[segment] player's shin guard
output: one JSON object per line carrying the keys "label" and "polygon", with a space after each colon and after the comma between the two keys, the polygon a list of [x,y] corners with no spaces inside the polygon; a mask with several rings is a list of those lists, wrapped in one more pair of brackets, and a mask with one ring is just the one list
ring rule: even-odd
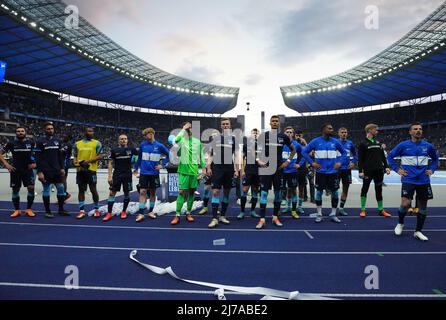
{"label": "player's shin guard", "polygon": [[226,215],[227,210],[229,203],[229,198],[228,196],[224,196],[223,198],[222,205],[221,215],[224,216]]}
{"label": "player's shin guard", "polygon": [[218,219],[218,211],[220,200],[220,198],[218,197],[214,197],[213,195],[212,200],[212,214],[214,219]]}
{"label": "player's shin guard", "polygon": [[260,212],[261,218],[265,218],[266,214],[266,208],[268,199],[268,192],[266,191],[261,191],[261,195],[260,204],[261,211]]}
{"label": "player's shin guard", "polygon": [[418,214],[417,217],[417,222],[416,231],[417,231],[421,232],[424,226],[424,225],[426,218],[426,213],[427,215],[426,209],[420,209]]}
{"label": "player's shin guard", "polygon": [[20,208],[20,196],[18,190],[17,192],[13,191],[12,196],[12,200],[14,207],[15,210],[19,210]]}

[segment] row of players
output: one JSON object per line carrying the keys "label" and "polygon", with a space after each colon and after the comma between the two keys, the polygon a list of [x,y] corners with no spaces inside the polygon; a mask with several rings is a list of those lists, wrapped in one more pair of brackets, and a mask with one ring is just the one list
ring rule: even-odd
{"label": "row of players", "polygon": [[[416,191],[419,210],[415,238],[425,241],[429,239],[421,233],[426,217],[427,201],[433,197],[429,179],[439,164],[437,153],[432,145],[422,139],[422,126],[418,123],[412,124],[409,129],[410,139],[400,144],[386,156],[381,143],[377,140],[378,126],[372,123],[365,127],[366,138],[359,144],[357,153],[353,143],[347,139],[348,133],[344,127],[339,130],[340,139],[333,138],[333,126],[327,123],[322,126],[322,135],[307,144],[304,139],[294,140],[294,129],[288,126],[282,134],[278,115],[270,119],[271,130],[259,135],[258,130],[252,130],[251,137],[243,139],[243,147],[239,148],[235,138],[231,133],[230,119],[221,119],[221,135],[215,136],[205,158],[201,140],[193,136],[191,123],[186,122],[174,140],[179,149],[179,191],[176,214],[171,224],[179,224],[182,206],[187,202],[186,219],[190,222],[194,221],[191,212],[200,175],[208,177],[205,187],[204,207],[199,214],[206,214],[208,203],[211,198],[212,218],[208,228],[216,228],[219,223],[230,224],[226,216],[233,177],[243,179],[240,219],[244,218],[248,192],[251,188],[251,215],[260,218],[255,228],[260,229],[265,227],[268,192],[274,188],[274,205],[272,223],[278,227],[284,226],[279,219],[283,187],[287,188],[287,209],[296,220],[302,212],[302,195],[308,163],[316,172],[315,186],[316,190],[315,200],[317,209],[315,222],[322,222],[322,197],[324,189],[331,194],[332,211],[329,217],[332,222],[341,223],[336,214],[347,215],[344,209],[351,180],[351,169],[357,164],[363,183],[361,194],[361,217],[366,217],[366,200],[370,183],[374,181],[379,214],[385,217],[392,216],[384,209],[382,191],[384,173],[390,174],[390,167],[402,177],[401,206],[399,210],[399,221],[394,234],[401,235],[404,225],[404,219]],[[11,216],[16,217],[21,214],[19,192],[22,185],[28,188],[26,216],[36,216],[31,208],[34,200],[34,169],[43,185],[43,201],[48,219],[54,217],[50,210],[50,190],[52,183],[56,186],[60,216],[70,215],[64,209],[64,203],[69,196],[66,192],[66,160],[71,153],[66,144],[60,142],[54,135],[54,126],[51,122],[44,124],[44,134],[36,143],[26,138],[26,129],[19,126],[16,131],[16,139],[3,147],[0,153],[0,160],[11,174],[12,199],[15,210]],[[102,221],[110,221],[116,194],[123,188],[124,194],[124,207],[120,218],[125,219],[132,188],[132,167],[134,163],[133,175],[139,173],[140,206],[136,221],[144,221],[147,198],[149,192],[149,208],[148,217],[155,219],[154,208],[159,179],[159,171],[169,163],[170,151],[162,144],[155,140],[155,129],[149,128],[142,131],[146,141],[141,143],[139,150],[129,147],[126,135],[119,136],[119,146],[111,151],[109,166],[110,195],[108,201],[108,212]],[[76,180],[79,190],[79,213],[76,218],[81,219],[85,217],[85,192],[89,186],[93,198],[95,210],[94,216],[99,217],[99,196],[96,188],[98,163],[104,156],[100,142],[94,139],[94,128],[86,128],[84,138],[74,145],[74,163],[77,168]],[[7,151],[12,153],[12,164],[8,163],[3,156]],[[254,212],[260,194],[260,217]],[[341,205],[338,212],[340,179],[342,183]],[[220,192],[223,188],[223,196],[220,209]],[[399,165],[395,158],[402,159]]]}

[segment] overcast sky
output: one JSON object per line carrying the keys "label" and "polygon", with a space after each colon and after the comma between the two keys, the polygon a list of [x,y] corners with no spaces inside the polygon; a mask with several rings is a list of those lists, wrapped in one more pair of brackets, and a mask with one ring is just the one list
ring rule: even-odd
{"label": "overcast sky", "polygon": [[[238,105],[229,115],[246,114],[245,104],[249,101],[252,107],[249,114],[248,129],[259,125],[259,111],[266,110],[268,116],[274,113],[290,115],[297,114],[284,106],[279,87],[314,80],[344,71],[369,59],[402,37],[441,4],[441,0],[245,0],[65,0],[67,4],[78,5],[81,15],[120,45],[152,64],[168,72],[199,81],[241,88]],[[379,10],[379,30],[368,30],[364,23],[367,17],[365,8],[374,4]]]}

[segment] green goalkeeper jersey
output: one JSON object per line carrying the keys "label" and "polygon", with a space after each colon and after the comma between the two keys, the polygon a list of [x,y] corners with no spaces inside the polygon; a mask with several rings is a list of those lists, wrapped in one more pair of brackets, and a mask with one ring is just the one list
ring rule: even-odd
{"label": "green goalkeeper jersey", "polygon": [[175,143],[180,147],[180,159],[178,169],[178,173],[182,174],[189,175],[197,176],[199,172],[199,167],[204,168],[206,164],[201,141],[194,137],[185,137],[185,131],[182,129],[175,139]]}

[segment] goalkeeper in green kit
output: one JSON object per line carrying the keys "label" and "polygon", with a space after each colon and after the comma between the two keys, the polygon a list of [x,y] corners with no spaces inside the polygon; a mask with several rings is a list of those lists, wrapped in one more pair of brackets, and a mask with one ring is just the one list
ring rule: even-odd
{"label": "goalkeeper in green kit", "polygon": [[192,124],[189,122],[185,122],[180,132],[176,137],[175,142],[179,147],[180,156],[178,169],[179,179],[179,194],[177,199],[176,214],[170,225],[176,225],[180,222],[181,210],[185,201],[187,201],[187,210],[186,217],[187,221],[191,222],[195,221],[191,214],[193,204],[195,196],[195,192],[198,186],[199,167],[202,168],[204,176],[206,173],[205,165],[206,165],[202,144],[200,140],[192,136]]}

